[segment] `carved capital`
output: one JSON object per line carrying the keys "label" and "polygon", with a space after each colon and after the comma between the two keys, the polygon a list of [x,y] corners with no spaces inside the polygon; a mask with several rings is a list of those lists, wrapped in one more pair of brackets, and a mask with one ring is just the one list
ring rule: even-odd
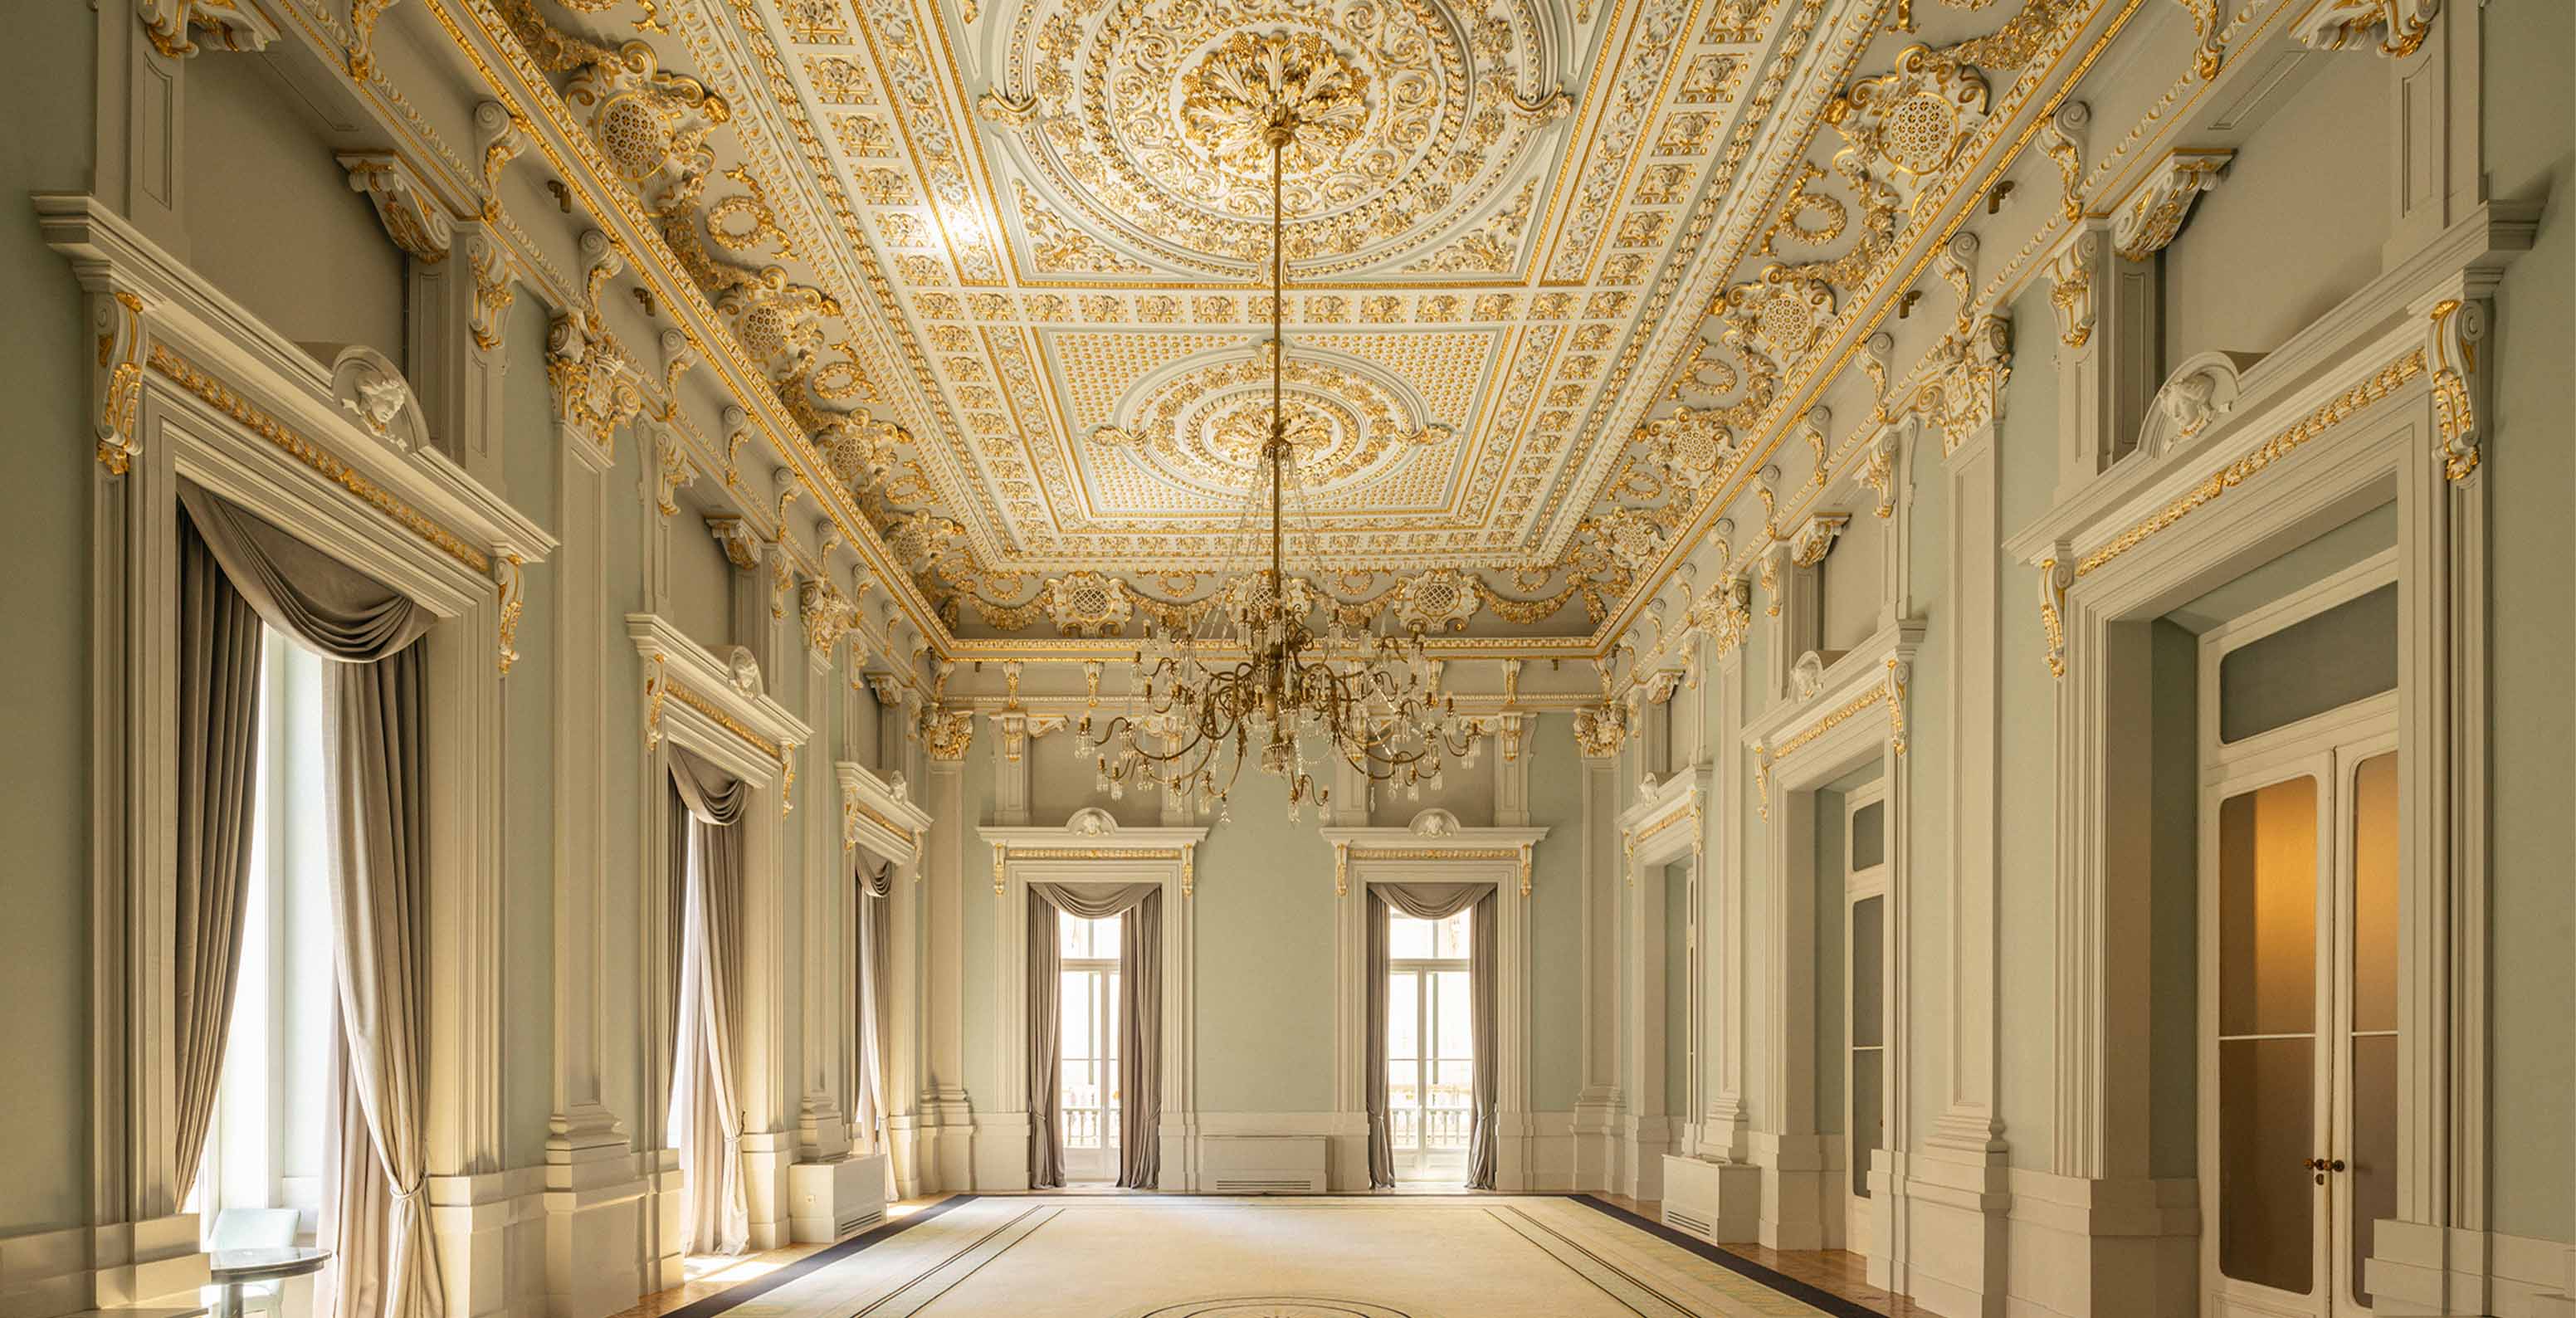
{"label": "carved capital", "polygon": [[665,518],[678,512],[677,491],[693,481],[696,472],[678,435],[671,430],[658,428],[654,432],[657,479],[657,508]]}
{"label": "carved capital", "polygon": [[972,711],[931,709],[924,712],[920,727],[924,747],[933,760],[948,762],[962,761],[971,746],[973,726]]}
{"label": "carved capital", "polygon": [[2441,9],[2441,0],[2325,0],[2294,25],[2291,36],[2301,44],[2315,50],[2373,49],[2392,58],[2412,55],[2430,34],[2431,26]]}
{"label": "carved capital", "polygon": [[231,51],[263,51],[277,38],[277,30],[243,0],[137,0],[136,11],[150,42],[162,55],[175,59],[191,57],[202,50],[196,39],[202,37],[219,49]]}
{"label": "carved capital", "polygon": [[2112,223],[2113,250],[2123,259],[2141,262],[2166,247],[2181,230],[2199,194],[2215,188],[2234,153],[2230,149],[2177,149],[2168,153],[2122,204]]}
{"label": "carved capital", "polygon": [[550,325],[547,352],[548,374],[557,412],[557,420],[567,437],[580,442],[586,459],[604,470],[614,461],[616,429],[640,413],[643,400],[628,360],[614,340],[589,332],[590,321],[574,313],[555,317]]}
{"label": "carved capital", "polygon": [[1840,514],[1812,516],[1787,542],[1791,561],[1801,568],[1812,568],[1821,563],[1850,519]]}
{"label": "carved capital", "polygon": [[391,152],[342,152],[336,158],[346,171],[351,190],[367,195],[391,241],[413,258],[431,264],[446,260],[453,242],[453,219],[403,157]]}

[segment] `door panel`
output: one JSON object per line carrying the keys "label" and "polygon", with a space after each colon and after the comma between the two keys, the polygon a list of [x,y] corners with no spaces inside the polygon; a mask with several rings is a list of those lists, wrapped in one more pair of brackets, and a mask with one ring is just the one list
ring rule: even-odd
{"label": "door panel", "polygon": [[2316,1197],[2308,1160],[2322,1145],[2317,1077],[2318,780],[2304,774],[2228,796],[2219,805],[2217,829],[2217,1227],[2219,1272],[2226,1278],[2298,1296],[2316,1294]]}

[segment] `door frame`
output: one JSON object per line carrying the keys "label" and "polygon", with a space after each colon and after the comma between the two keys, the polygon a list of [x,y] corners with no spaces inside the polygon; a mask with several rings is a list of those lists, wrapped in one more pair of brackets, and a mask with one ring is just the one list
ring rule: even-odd
{"label": "door frame", "polygon": [[2399,581],[2397,551],[2384,550],[2197,637],[2197,782],[2195,961],[2196,1163],[2201,1223],[2198,1286],[2211,1318],[2229,1312],[2306,1317],[2370,1313],[2356,1301],[2346,1242],[2353,1212],[2352,1177],[2338,1174],[2328,1185],[2314,1225],[2312,1291],[2296,1303],[2275,1289],[2228,1278],[2220,1271],[2218,1001],[2218,836],[2220,804],[2232,797],[2304,776],[2317,781],[2314,1030],[2313,1157],[2353,1161],[2348,1055],[2352,1005],[2347,973],[2353,939],[2354,781],[2360,764],[2400,749],[2401,694],[2394,688],[2228,743],[2219,739],[2218,672],[2226,654]]}

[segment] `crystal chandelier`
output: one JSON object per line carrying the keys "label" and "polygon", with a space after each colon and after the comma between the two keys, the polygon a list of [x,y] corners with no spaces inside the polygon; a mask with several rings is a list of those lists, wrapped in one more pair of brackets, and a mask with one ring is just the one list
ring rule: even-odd
{"label": "crystal chandelier", "polygon": [[[1180,793],[1191,807],[1226,814],[1230,791],[1248,760],[1287,782],[1292,823],[1305,803],[1327,804],[1331,791],[1310,773],[1338,760],[1358,771],[1369,785],[1418,792],[1426,781],[1437,789],[1446,762],[1474,763],[1479,730],[1442,692],[1420,635],[1380,635],[1329,607],[1307,581],[1285,573],[1287,519],[1303,505],[1297,490],[1297,449],[1321,447],[1317,419],[1303,409],[1292,417],[1285,396],[1283,171],[1287,160],[1330,151],[1360,103],[1359,75],[1313,37],[1242,33],[1184,86],[1185,108],[1236,160],[1265,147],[1271,188],[1269,413],[1242,519],[1255,566],[1210,600],[1193,627],[1146,626],[1146,640],[1131,662],[1132,709],[1099,722],[1088,710],[1077,726],[1076,753],[1095,760],[1099,787],[1118,798],[1130,787]],[[1307,621],[1318,604],[1326,605],[1328,628],[1319,634]]]}

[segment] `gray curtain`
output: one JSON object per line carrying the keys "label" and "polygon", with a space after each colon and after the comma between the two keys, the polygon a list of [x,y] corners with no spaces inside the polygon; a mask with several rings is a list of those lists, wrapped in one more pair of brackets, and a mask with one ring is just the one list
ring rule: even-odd
{"label": "gray curtain", "polygon": [[1159,1187],[1162,1053],[1163,898],[1158,886],[1121,915],[1120,1075],[1122,1094],[1119,1185],[1142,1189]]}
{"label": "gray curtain", "polygon": [[[349,1075],[382,1181],[344,1175],[338,1188],[385,1196],[383,1232],[356,1232],[352,1250],[336,1259],[342,1273],[381,1283],[385,1318],[430,1318],[439,1302],[437,1263],[425,1206],[428,900],[427,727],[422,706],[424,658],[413,644],[436,619],[420,604],[201,487],[183,484],[179,493],[187,518],[231,585],[267,623],[334,661],[324,695],[336,995],[348,1051]],[[375,1203],[337,1204],[340,1217],[355,1222],[374,1221]]]}
{"label": "gray curtain", "polygon": [[676,746],[671,753],[672,779],[693,820],[692,842],[697,878],[687,900],[688,941],[683,963],[695,970],[683,991],[680,1059],[677,1068],[687,1115],[680,1151],[685,1187],[685,1252],[739,1254],[748,1247],[748,1217],[739,1146],[743,1125],[733,1062],[740,1033],[741,909],[745,862],[741,822],[751,795],[749,785]]}
{"label": "gray curtain", "polygon": [[332,1008],[329,1098],[324,1117],[324,1175],[316,1237],[317,1244],[330,1252],[330,1259],[316,1277],[312,1312],[316,1318],[376,1318],[384,1312],[385,1296],[382,1276],[352,1267],[347,1261],[382,1260],[389,1249],[387,1230],[392,1194],[367,1133],[367,1119],[351,1072],[344,1024],[335,998]]}
{"label": "gray curtain", "polygon": [[1029,1184],[1032,1189],[1061,1187],[1064,1183],[1062,1152],[1056,1121],[1061,1079],[1060,953],[1056,909],[1032,884],[1027,903],[1027,1098],[1029,1127]]}
{"label": "gray curtain", "polygon": [[190,519],[180,519],[176,919],[174,962],[178,1198],[185,1202],[197,1177],[217,1098],[237,978],[255,799],[262,622],[249,600],[235,588]]}
{"label": "gray curtain", "polygon": [[[1468,1187],[1493,1189],[1496,1165],[1495,1121],[1498,1071],[1494,1056],[1498,1039],[1495,982],[1498,971],[1498,901],[1493,884],[1442,884],[1369,884],[1365,919],[1367,1056],[1364,1062],[1368,1122],[1370,1179],[1373,1187],[1391,1187],[1395,1182],[1387,1093],[1388,979],[1390,972],[1388,925],[1390,908],[1417,919],[1441,920],[1473,905],[1470,963],[1472,1007],[1471,1047],[1475,1058],[1471,1093],[1474,1115],[1467,1161]],[[1427,1086],[1432,1078],[1427,1064],[1419,1082]]]}
{"label": "gray curtain", "polygon": [[[683,974],[686,967],[684,952],[691,917],[688,904],[690,870],[695,820],[676,782],[665,781],[666,869],[663,895],[665,918],[663,957],[662,1020],[668,1023],[664,1073],[666,1085],[676,1088],[684,1071],[680,1043],[686,1001]],[[680,1134],[676,1127],[664,1131],[665,1147],[676,1147]],[[672,1093],[664,1093],[666,1116]]]}
{"label": "gray curtain", "polygon": [[[1060,953],[1056,931],[1059,910],[1085,920],[1122,917],[1120,1035],[1125,1044],[1121,1059],[1121,1166],[1118,1184],[1152,1188],[1159,1174],[1160,984],[1160,886],[1150,883],[1114,886],[1032,883],[1028,908],[1028,1068],[1031,1188],[1063,1186],[1061,1134],[1055,1126],[1061,1079]],[[1131,969],[1141,923],[1128,914],[1150,901],[1154,907],[1150,971]],[[1140,1012],[1137,982],[1149,974],[1154,984],[1150,1007]],[[1151,1074],[1133,1069],[1150,1046]],[[1140,1129],[1157,1132],[1150,1140],[1130,1134]],[[1139,1151],[1139,1143],[1153,1145],[1150,1154]],[[1135,1042],[1149,1036],[1151,1045]]]}
{"label": "gray curtain", "polygon": [[891,894],[893,866],[887,862],[872,870],[863,861],[857,868],[855,928],[858,972],[854,988],[858,1040],[857,1070],[853,1080],[854,1120],[867,1135],[866,1152],[887,1152],[891,1141],[885,1098],[884,1042],[885,974],[889,948],[886,904]]}
{"label": "gray curtain", "polygon": [[428,950],[427,759],[421,697],[424,660],[416,647],[370,663],[336,663],[325,691],[325,726],[332,731],[325,759],[332,797],[332,904],[336,927],[335,972],[356,1089],[392,1198],[383,1267],[388,1318],[433,1318],[440,1302],[435,1251],[426,1208],[425,1115],[429,1033],[425,958]]}

